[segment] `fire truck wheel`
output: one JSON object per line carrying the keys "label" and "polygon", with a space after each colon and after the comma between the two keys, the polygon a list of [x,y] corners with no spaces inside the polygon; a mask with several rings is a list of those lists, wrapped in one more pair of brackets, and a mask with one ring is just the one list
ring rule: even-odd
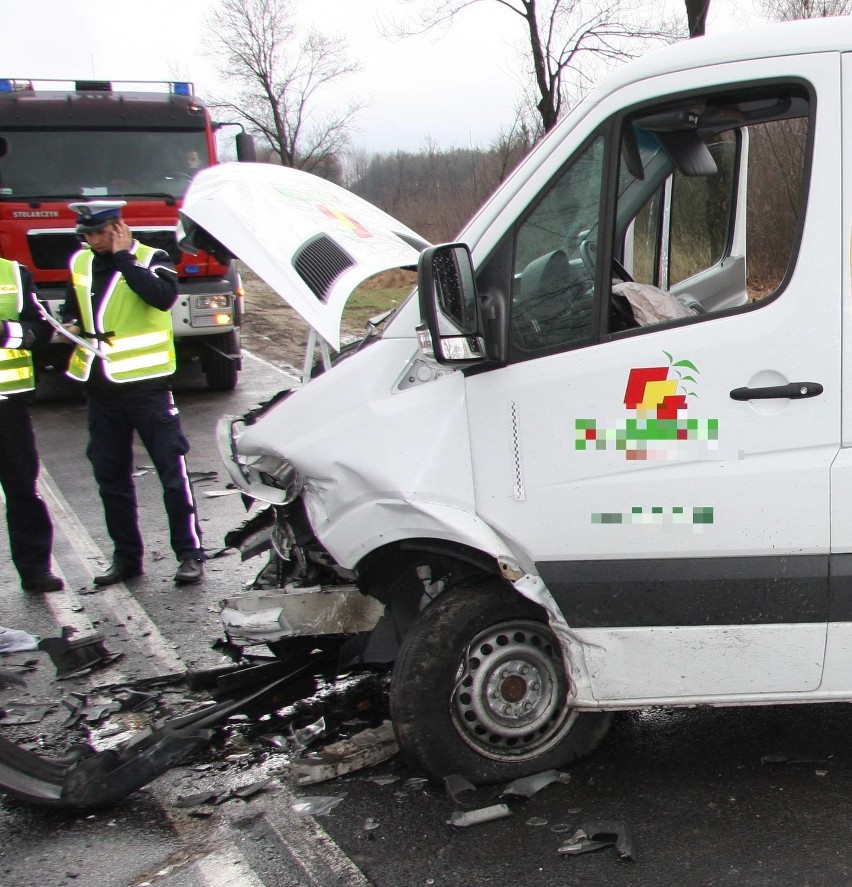
{"label": "fire truck wheel", "polygon": [[477,586],[449,588],[423,611],[405,639],[393,670],[389,703],[400,749],[410,762],[438,782],[447,775],[460,774],[477,784],[502,782],[567,765],[592,752],[604,738],[613,715],[607,712],[578,712],[564,704],[569,687],[559,643],[548,626],[542,610],[496,579]]}
{"label": "fire truck wheel", "polygon": [[232,331],[221,336],[216,343],[216,347],[223,352],[223,355],[211,349],[203,359],[203,366],[208,388],[215,391],[229,391],[234,390],[237,384],[239,372],[239,361],[231,359],[224,355],[240,353],[240,343],[237,331]]}

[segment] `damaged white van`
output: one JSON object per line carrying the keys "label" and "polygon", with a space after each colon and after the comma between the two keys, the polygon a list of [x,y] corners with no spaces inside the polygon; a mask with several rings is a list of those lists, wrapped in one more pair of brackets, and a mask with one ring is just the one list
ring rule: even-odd
{"label": "damaged white van", "polygon": [[356,282],[384,267],[419,263],[418,291],[368,336],[319,375],[242,418],[228,417],[220,427],[222,454],[237,485],[269,509],[258,510],[238,539],[244,550],[272,549],[255,587],[229,596],[221,614],[235,644],[266,643],[282,657],[342,637],[350,661],[394,661],[390,708],[403,752],[435,778],[458,772],[477,782],[504,780],[570,763],[599,745],[614,710],[655,706],[734,705],[852,700],[852,329],[852,105],[852,22],[846,17],[781,25],[689,41],[642,58],[608,77],[542,141],[451,245],[426,248],[407,228],[338,188],[291,170],[235,163],[201,172],[182,209],[186,244],[216,241],[255,269],[311,322],[322,345],[338,348],[340,307]]}

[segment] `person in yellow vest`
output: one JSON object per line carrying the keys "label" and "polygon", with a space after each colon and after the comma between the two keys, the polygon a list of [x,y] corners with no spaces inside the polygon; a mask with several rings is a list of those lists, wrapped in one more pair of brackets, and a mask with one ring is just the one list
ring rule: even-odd
{"label": "person in yellow vest", "polygon": [[115,548],[109,570],[93,579],[97,586],[109,585],[142,575],[144,546],[138,523],[133,454],[134,431],[138,435],[152,459],[162,485],[172,547],[180,564],[173,580],[178,584],[196,583],[202,578],[204,557],[196,505],[185,464],[190,445],[182,430],[170,383],[176,364],[170,309],[177,298],[177,276],[166,253],[135,241],[120,212],[126,201],[101,200],[68,204],[77,215],[77,230],[87,244],[70,258],[71,278],[62,317],[68,329],[85,339],[92,348],[75,347],[66,374],[86,386],[89,438],[87,450],[104,508],[106,526]]}
{"label": "person in yellow vest", "polygon": [[35,387],[35,376],[31,351],[50,340],[53,328],[41,317],[30,273],[16,262],[0,259],[0,481],[6,501],[7,525],[12,559],[25,591],[40,593],[62,590],[64,581],[51,572],[53,527],[47,506],[38,493],[37,484],[40,464],[29,406]]}

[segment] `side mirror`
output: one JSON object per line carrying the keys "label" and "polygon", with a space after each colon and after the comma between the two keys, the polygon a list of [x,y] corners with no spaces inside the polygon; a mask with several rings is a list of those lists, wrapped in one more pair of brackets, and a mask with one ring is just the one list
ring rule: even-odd
{"label": "side mirror", "polygon": [[239,132],[235,138],[238,162],[256,162],[256,148],[254,139],[250,134],[243,132]]}
{"label": "side mirror", "polygon": [[418,264],[418,290],[422,318],[428,330],[435,359],[445,365],[476,363],[485,359],[485,353],[472,260],[468,247],[464,244],[446,244],[427,248],[421,253]]}

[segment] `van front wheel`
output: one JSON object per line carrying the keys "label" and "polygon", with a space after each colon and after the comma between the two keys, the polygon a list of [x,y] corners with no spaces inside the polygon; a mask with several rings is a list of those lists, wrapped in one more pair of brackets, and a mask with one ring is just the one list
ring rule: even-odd
{"label": "van front wheel", "polygon": [[390,693],[391,713],[401,751],[414,766],[423,768],[434,780],[458,773],[477,784],[500,782],[567,765],[594,750],[606,734],[611,718],[611,713],[579,713],[565,704],[569,686],[559,645],[541,610],[496,580],[474,587],[448,589],[423,611],[405,639],[393,670]]}

